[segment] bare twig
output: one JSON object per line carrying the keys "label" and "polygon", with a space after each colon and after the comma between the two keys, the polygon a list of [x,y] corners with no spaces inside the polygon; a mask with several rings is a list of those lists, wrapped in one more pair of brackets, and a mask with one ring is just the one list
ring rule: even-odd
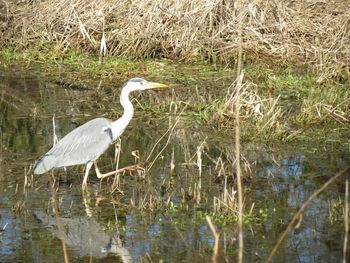
{"label": "bare twig", "polygon": [[238,39],[238,57],[236,83],[236,89],[237,97],[235,107],[235,118],[236,122],[235,135],[235,141],[236,163],[237,184],[238,196],[238,229],[239,245],[238,262],[241,263],[243,262],[243,251],[244,247],[243,236],[243,200],[242,179],[241,181],[242,173],[241,171],[240,144],[240,94],[242,85],[243,75],[242,63],[243,47],[242,35],[243,35],[242,29],[243,23],[244,13],[242,9],[243,4],[242,1],[238,1],[237,3],[238,25],[238,31],[237,35]]}
{"label": "bare twig", "polygon": [[56,134],[56,130],[55,117],[55,113],[52,118],[53,132],[53,145],[56,145],[58,141],[58,138]]}
{"label": "bare twig", "polygon": [[152,155],[156,147],[167,134],[169,134],[168,137],[166,144],[165,144],[161,150],[156,156],[147,168],[147,170],[151,170],[150,169],[153,165],[155,162],[166,148],[168,145],[170,141],[171,136],[180,119],[181,115],[187,107],[186,105],[181,111],[175,120],[174,124],[168,128],[166,132],[160,137],[152,148],[151,151],[146,159],[146,162],[148,162]]}

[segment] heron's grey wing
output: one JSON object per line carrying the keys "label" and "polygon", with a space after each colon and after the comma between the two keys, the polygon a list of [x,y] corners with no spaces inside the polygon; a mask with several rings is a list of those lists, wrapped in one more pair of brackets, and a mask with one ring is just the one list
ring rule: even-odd
{"label": "heron's grey wing", "polygon": [[111,121],[104,118],[98,118],[90,121],[72,131],[62,138],[46,155],[55,157],[55,167],[59,167],[68,166],[87,163],[87,162],[96,160],[100,155],[104,153],[112,141],[110,128],[109,128]]}
{"label": "heron's grey wing", "polygon": [[90,121],[72,131],[65,136],[42,157],[34,166],[34,174],[42,174],[56,167],[61,167],[82,164],[95,160],[108,148],[109,144],[113,141],[111,128],[110,125],[111,121],[104,118],[98,118]]}

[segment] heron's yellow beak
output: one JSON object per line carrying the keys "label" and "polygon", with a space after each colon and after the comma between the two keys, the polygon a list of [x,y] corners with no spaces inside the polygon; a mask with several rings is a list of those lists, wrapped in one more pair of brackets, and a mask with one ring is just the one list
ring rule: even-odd
{"label": "heron's yellow beak", "polygon": [[153,88],[167,88],[170,86],[160,83],[152,82],[148,82],[149,85]]}

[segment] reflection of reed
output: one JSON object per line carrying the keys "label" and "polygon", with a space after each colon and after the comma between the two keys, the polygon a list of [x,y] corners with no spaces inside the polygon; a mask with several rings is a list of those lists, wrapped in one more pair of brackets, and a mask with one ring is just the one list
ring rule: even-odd
{"label": "reflection of reed", "polygon": [[1,179],[4,173],[3,157],[2,150],[3,152],[1,145],[0,146],[0,179]]}
{"label": "reflection of reed", "polygon": [[0,101],[1,105],[3,103],[9,106],[20,110],[24,113],[26,113],[25,108],[31,105],[31,102],[26,92],[21,92],[17,89],[8,85],[1,84],[1,88]]}
{"label": "reflection of reed", "polygon": [[345,195],[344,200],[345,198],[344,207],[345,205],[344,218],[344,223],[345,227],[344,232],[344,236],[343,255],[343,263],[346,263],[347,255],[347,250],[349,226],[349,205],[348,201],[349,197],[349,173],[346,177],[345,186]]}
{"label": "reflection of reed", "polygon": [[212,259],[212,263],[217,263],[218,261],[219,245],[219,241],[220,235],[216,230],[216,229],[211,220],[209,216],[207,214],[206,219],[211,230],[213,234],[215,239],[214,248]]}
{"label": "reflection of reed", "polygon": [[61,240],[64,258],[64,262],[67,263],[69,263],[69,259],[67,251],[65,237],[64,232],[59,214],[59,207],[57,194],[58,188],[54,179],[53,176],[50,176],[50,184],[52,196],[53,205],[54,207],[53,208],[55,215],[55,219],[58,230],[59,236]]}

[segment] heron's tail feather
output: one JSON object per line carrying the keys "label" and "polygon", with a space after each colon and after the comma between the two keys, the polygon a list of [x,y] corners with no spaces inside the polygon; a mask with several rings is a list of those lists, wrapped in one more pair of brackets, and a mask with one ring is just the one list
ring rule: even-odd
{"label": "heron's tail feather", "polygon": [[42,174],[49,171],[50,170],[55,167],[56,159],[54,155],[44,155],[41,159],[36,162],[33,168],[34,172],[34,174]]}

